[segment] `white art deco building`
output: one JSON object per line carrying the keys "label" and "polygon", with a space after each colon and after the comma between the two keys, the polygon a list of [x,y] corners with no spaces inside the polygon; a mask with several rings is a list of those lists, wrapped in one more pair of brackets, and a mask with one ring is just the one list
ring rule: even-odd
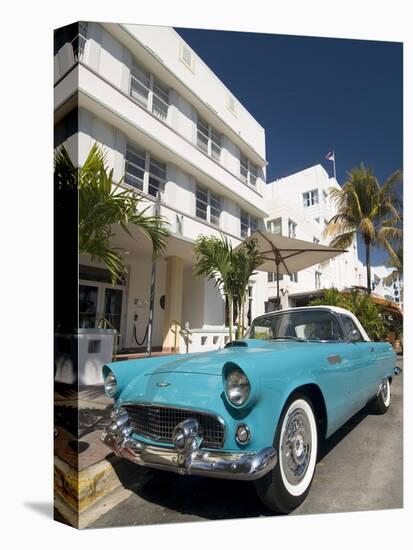
{"label": "white art deco building", "polygon": [[[165,254],[156,261],[156,277],[153,342],[154,349],[185,351],[188,342],[190,351],[202,351],[223,346],[228,337],[226,299],[212,282],[194,276],[193,245],[199,235],[226,235],[235,246],[258,228],[324,244],[322,233],[326,222],[334,212],[327,196],[329,187],[338,185],[320,165],[315,166],[266,185],[266,153],[265,130],[173,28],[89,22],[73,24],[55,31],[55,146],[65,145],[74,161],[81,166],[95,141],[105,148],[109,168],[113,169],[115,181],[142,194],[145,199],[141,206],[154,211],[156,195],[160,194],[160,213],[169,221],[171,234]],[[110,282],[107,270],[86,256],[79,258],[79,325],[86,328],[97,327],[102,318],[109,319],[120,333],[120,347],[124,350],[144,350],[146,343],[144,338],[148,321],[152,258],[151,243],[138,232],[131,238],[121,231],[114,236],[114,245],[123,248],[129,276],[114,287]],[[364,272],[355,243],[345,255],[282,279],[282,307],[301,305],[317,290],[334,286],[341,289],[364,284]],[[260,272],[250,280],[247,312],[249,319],[271,308],[276,285],[273,274]]]}
{"label": "white art deco building", "polygon": [[[268,231],[303,240],[328,245],[329,243],[323,235],[325,227],[336,211],[329,198],[329,188],[339,188],[336,178],[331,178],[321,165],[316,165],[270,183],[266,187],[266,205],[269,216],[266,221]],[[295,274],[280,276],[281,304],[283,308],[305,305],[323,289],[333,287],[343,290],[353,286],[365,286],[365,268],[358,258],[356,239],[346,252]],[[275,302],[276,292],[276,273],[269,273],[267,283],[267,300],[271,310],[271,302]]]}
{"label": "white art deco building", "polygon": [[[75,161],[82,165],[94,141],[106,149],[109,168],[113,168],[115,182],[125,177],[123,185],[143,193],[147,202],[142,206],[154,205],[158,190],[161,198],[160,213],[169,221],[172,234],[165,255],[157,260],[153,345],[167,350],[184,344],[179,326],[186,327],[192,332],[190,351],[205,350],[222,346],[227,338],[225,299],[213,284],[193,275],[193,245],[198,235],[225,235],[236,245],[258,227],[264,228],[264,219],[267,215],[265,204],[265,131],[230,91],[172,28],[101,23],[81,23],[58,29],[55,36],[55,146],[64,144]],[[119,233],[114,244],[123,248],[129,271],[127,280],[113,287],[103,266],[94,265],[88,256],[80,259],[79,315],[81,327],[95,327],[101,318],[109,318],[120,333],[120,346],[125,349],[138,349],[145,333],[148,319],[151,271],[151,244],[139,233],[135,239]],[[264,312],[266,274],[260,273],[251,280],[249,306],[251,316]]]}

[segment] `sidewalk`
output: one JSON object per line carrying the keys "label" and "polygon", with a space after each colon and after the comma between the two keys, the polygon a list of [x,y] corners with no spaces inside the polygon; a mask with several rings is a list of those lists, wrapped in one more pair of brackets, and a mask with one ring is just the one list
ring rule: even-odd
{"label": "sidewalk", "polygon": [[83,408],[104,408],[110,406],[114,400],[106,396],[103,389],[103,385],[99,386],[89,386],[79,387],[79,391],[72,386],[64,384],[55,384],[54,398],[55,404],[59,404],[67,406]]}
{"label": "sidewalk", "polygon": [[[112,492],[121,487],[120,475],[131,479],[135,469],[132,464],[114,455],[100,440],[102,430],[109,424],[112,400],[103,393],[103,386],[80,388],[79,393],[75,388],[57,384],[55,391],[55,419],[56,434],[54,444],[54,468],[55,474],[54,479],[56,496],[55,505],[58,512],[55,518],[80,528],[85,527],[96,518],[96,503]],[[118,503],[129,495],[121,492],[115,502]]]}

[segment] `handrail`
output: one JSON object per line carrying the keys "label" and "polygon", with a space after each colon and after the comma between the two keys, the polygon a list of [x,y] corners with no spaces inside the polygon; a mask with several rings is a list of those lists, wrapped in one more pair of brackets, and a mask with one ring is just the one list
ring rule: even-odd
{"label": "handrail", "polygon": [[98,328],[108,328],[108,327],[114,330],[115,334],[112,357],[114,361],[115,360],[117,353],[119,345],[120,337],[120,333],[109,320],[103,317],[98,321]]}
{"label": "handrail", "polygon": [[174,324],[178,325],[181,329],[183,331],[189,334],[190,335],[192,335],[192,332],[185,327],[183,327],[181,323],[175,320],[172,320],[171,323],[171,325]]}
{"label": "handrail", "polygon": [[[186,345],[186,353],[188,353],[189,349],[189,337],[192,336],[192,332],[185,327],[183,327],[181,323],[176,320],[172,320],[171,323],[171,328],[173,324],[180,327],[181,331],[187,334]],[[175,340],[174,345],[175,351],[177,348],[177,344],[178,344],[177,340],[178,336],[178,332],[175,327],[175,330],[174,334]]]}

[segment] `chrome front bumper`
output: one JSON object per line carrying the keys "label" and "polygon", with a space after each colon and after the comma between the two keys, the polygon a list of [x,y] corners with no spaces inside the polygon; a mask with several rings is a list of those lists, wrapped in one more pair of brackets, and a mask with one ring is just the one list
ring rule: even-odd
{"label": "chrome front bumper", "polygon": [[174,447],[164,447],[146,444],[133,438],[127,415],[114,416],[112,423],[102,433],[101,440],[119,456],[126,458],[139,465],[159,469],[166,470],[186,475],[197,475],[227,479],[254,480],[260,478],[273,469],[277,462],[277,454],[274,448],[268,447],[256,452],[234,452],[214,450],[204,450],[194,445],[192,441],[182,449]]}

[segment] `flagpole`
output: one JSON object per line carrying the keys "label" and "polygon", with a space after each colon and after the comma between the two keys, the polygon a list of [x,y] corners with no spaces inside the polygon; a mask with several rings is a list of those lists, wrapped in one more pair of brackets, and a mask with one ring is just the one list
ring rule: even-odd
{"label": "flagpole", "polygon": [[333,168],[334,180],[335,178],[337,182],[336,173],[336,167],[335,154],[335,150],[333,150]]}

